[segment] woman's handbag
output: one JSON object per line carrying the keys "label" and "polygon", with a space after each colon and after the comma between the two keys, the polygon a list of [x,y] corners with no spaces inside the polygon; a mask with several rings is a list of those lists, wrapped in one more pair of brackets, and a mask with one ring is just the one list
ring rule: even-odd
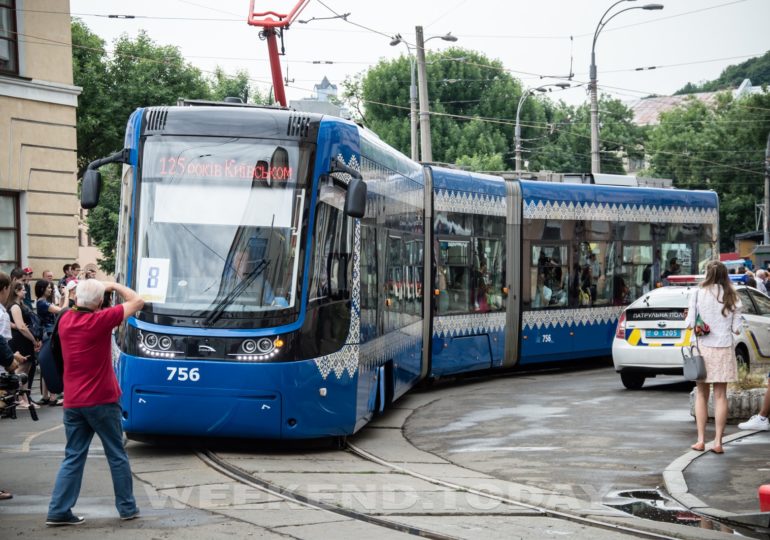
{"label": "woman's handbag", "polygon": [[694,332],[696,336],[701,336],[710,334],[710,328],[708,324],[702,319],[699,313],[698,306],[698,297],[699,291],[696,291],[696,319],[694,328]]}
{"label": "woman's handbag", "polygon": [[693,381],[703,381],[706,377],[706,369],[704,359],[698,347],[696,339],[696,344],[691,346],[683,346],[681,352],[683,359],[683,373],[686,380]]}

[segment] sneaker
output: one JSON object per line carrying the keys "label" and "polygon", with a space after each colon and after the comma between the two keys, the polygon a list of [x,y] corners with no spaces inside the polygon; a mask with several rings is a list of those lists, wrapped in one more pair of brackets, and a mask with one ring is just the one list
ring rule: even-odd
{"label": "sneaker", "polygon": [[46,525],[51,526],[60,526],[79,525],[85,522],[85,517],[72,515],[71,517],[60,519],[50,519],[50,518],[46,520]]}
{"label": "sneaker", "polygon": [[758,415],[753,415],[748,421],[738,424],[739,429],[744,430],[770,430],[770,423],[767,418],[762,418]]}
{"label": "sneaker", "polygon": [[132,520],[137,518],[140,517],[140,512],[138,508],[135,512],[126,516],[121,516],[120,520],[125,521]]}

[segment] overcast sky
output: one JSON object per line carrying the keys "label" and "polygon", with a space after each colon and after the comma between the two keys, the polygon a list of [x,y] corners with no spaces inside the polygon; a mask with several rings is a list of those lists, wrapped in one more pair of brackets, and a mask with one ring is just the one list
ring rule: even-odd
{"label": "overcast sky", "polygon": [[[592,36],[603,13],[613,4],[612,0],[408,0],[371,1],[367,0],[311,0],[298,20],[285,34],[286,55],[281,58],[283,72],[293,81],[287,88],[288,99],[306,98],[325,75],[334,85],[384,59],[394,58],[407,52],[405,45],[389,46],[390,37],[398,33],[413,44],[415,25],[423,25],[426,38],[451,33],[459,38],[454,45],[435,38],[425,45],[433,51],[453,45],[476,50],[500,62],[528,88],[557,80],[539,76],[566,77],[572,68],[575,84],[587,82]],[[657,0],[666,7],[661,11],[631,10],[613,19],[600,34],[595,48],[600,90],[627,101],[650,94],[671,94],[687,83],[715,79],[724,68],[770,50],[770,0]],[[266,42],[258,39],[259,29],[245,23],[249,0],[131,0],[70,0],[71,11],[109,44],[123,32],[133,37],[142,28],[159,44],[177,45],[188,61],[206,71],[218,65],[230,73],[246,68],[264,93],[271,85]],[[584,86],[550,95],[575,105],[588,101]],[[282,0],[256,1],[259,10],[289,11],[297,2]],[[619,4],[612,12],[646,3],[641,0]],[[107,14],[136,15],[135,20],[105,18]],[[317,20],[335,15],[349,13],[348,22],[339,19]],[[640,67],[656,66],[655,70],[635,71]]]}

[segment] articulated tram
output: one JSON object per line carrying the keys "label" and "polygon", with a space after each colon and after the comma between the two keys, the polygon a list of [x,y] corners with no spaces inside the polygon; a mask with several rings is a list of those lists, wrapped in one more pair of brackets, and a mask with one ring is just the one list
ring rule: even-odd
{"label": "articulated tram", "polygon": [[115,332],[114,365],[121,385],[124,427],[129,436],[170,435],[293,439],[351,435],[423,379],[608,355],[620,311],[677,264],[682,274],[696,273],[717,254],[718,200],[714,192],[598,184],[579,177],[558,182],[511,179],[415,163],[365,129],[339,118],[250,106],[179,106],[137,109],[129,119],[124,151],[91,164],[83,184],[83,206],[98,203],[99,165],[123,162],[116,277],[146,298],[145,308]]}

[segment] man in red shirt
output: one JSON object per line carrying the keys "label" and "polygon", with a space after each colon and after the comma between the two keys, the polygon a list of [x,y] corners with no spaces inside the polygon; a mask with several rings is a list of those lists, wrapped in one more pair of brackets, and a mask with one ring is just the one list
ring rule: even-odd
{"label": "man in red shirt", "polygon": [[[139,513],[133,494],[132,478],[128,457],[122,445],[121,409],[119,402],[121,393],[112,364],[112,329],[144,307],[144,301],[132,290],[117,283],[103,283],[94,279],[79,281],[76,290],[76,306],[61,316],[58,329],[64,362],[64,423],[67,442],[64,459],[58,473],[45,524],[52,526],[76,525],[84,522],[84,517],[73,515],[72,508],[78,499],[85,464],[90,444],[95,433],[100,437],[110,467],[117,509],[122,520],[137,518]],[[104,293],[116,292],[124,299],[123,303],[113,307],[102,309]]]}

